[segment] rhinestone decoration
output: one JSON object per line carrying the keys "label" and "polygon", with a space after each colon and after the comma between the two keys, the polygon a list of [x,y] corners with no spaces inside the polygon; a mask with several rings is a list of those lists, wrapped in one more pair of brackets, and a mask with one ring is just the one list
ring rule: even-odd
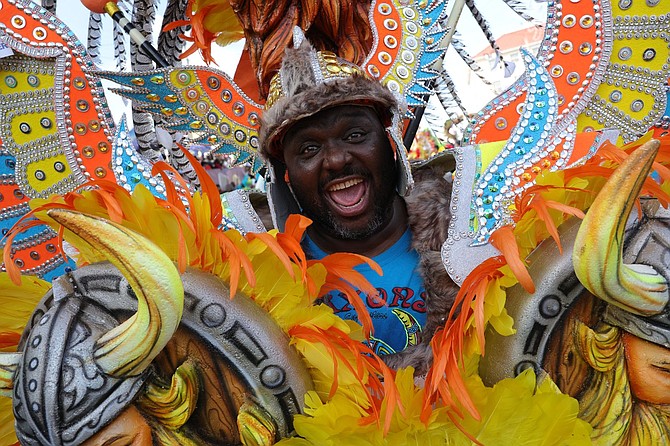
{"label": "rhinestone decoration", "polygon": [[501,117],[500,117],[496,119],[495,124],[496,128],[502,130],[506,128],[507,128],[507,121],[505,118]]}
{"label": "rhinestone decoration", "polygon": [[86,85],[85,80],[80,77],[75,77],[72,82],[72,84],[76,90],[81,90],[85,89]]}
{"label": "rhinestone decoration", "polygon": [[19,15],[15,15],[11,20],[11,24],[14,28],[18,29],[22,29],[26,26],[26,22],[25,18]]}
{"label": "rhinestone decoration", "polygon": [[573,14],[569,14],[565,16],[564,17],[562,23],[564,27],[568,28],[572,28],[576,23],[576,19],[574,15]]}
{"label": "rhinestone decoration", "polygon": [[180,71],[177,75],[177,79],[180,83],[184,85],[188,85],[191,81],[191,76],[189,72],[185,71]]}
{"label": "rhinestone decoration", "polygon": [[46,29],[42,27],[36,27],[33,31],[33,37],[38,41],[42,41],[46,39],[48,34],[47,33]]}
{"label": "rhinestone decoration", "polygon": [[[665,10],[652,11],[645,7],[642,0],[637,3],[634,10],[632,1],[616,1],[613,8],[618,4],[624,13],[614,14],[608,4],[599,0],[591,2],[578,1],[562,2],[551,0],[548,5],[548,19],[545,36],[539,52],[540,58],[547,64],[550,75],[556,79],[559,96],[559,121],[564,126],[572,119],[577,119],[579,130],[586,127],[605,128],[613,127],[620,130],[622,139],[627,142],[634,140],[658,122],[664,114],[668,102],[667,79],[670,75],[670,61],[667,50],[670,39],[670,14]],[[495,119],[502,113],[511,121],[505,105],[520,94],[507,94],[507,102],[501,101],[477,116],[471,127],[466,130],[465,142],[476,142],[479,138],[492,141],[496,132]],[[632,100],[639,98],[645,102],[644,116],[630,117]],[[570,40],[583,59],[575,58],[574,49],[569,55],[565,40]],[[614,89],[621,91],[621,99],[614,103],[609,97]],[[508,129],[500,134],[495,139],[507,138]],[[572,15],[581,29],[574,30]],[[569,76],[575,72],[579,77]]]}
{"label": "rhinestone decoration", "polygon": [[37,88],[40,84],[39,76],[38,78],[35,74],[31,74],[27,76],[27,81],[30,86],[34,88]]}
{"label": "rhinestone decoration", "polygon": [[641,100],[637,99],[632,102],[630,106],[631,111],[636,112],[640,112],[644,107],[644,102]]}
{"label": "rhinestone decoration", "polygon": [[207,81],[207,85],[210,89],[214,90],[218,90],[220,88],[221,84],[220,80],[216,77],[212,76],[210,77],[209,77]]}
{"label": "rhinestone decoration", "polygon": [[7,75],[4,79],[6,85],[10,88],[17,88],[15,87],[19,84],[18,83],[15,77],[11,75]]}
{"label": "rhinestone decoration", "polygon": [[[26,132],[26,138],[19,142],[13,139],[10,128],[0,125],[0,135],[8,150],[21,161],[17,165],[16,180],[20,189],[30,197],[46,197],[55,193],[65,193],[86,182],[85,169],[78,146],[80,136],[86,136],[89,130],[97,132],[112,121],[104,102],[93,107],[91,101],[97,101],[101,86],[87,83],[83,69],[90,61],[84,48],[72,33],[51,33],[50,29],[66,27],[54,16],[47,27],[45,21],[40,21],[43,26],[34,24],[41,20],[39,13],[24,16],[26,26],[24,38],[15,33],[12,38],[18,38],[22,40],[14,46],[15,55],[0,60],[0,69],[13,78],[23,91],[17,96],[2,96],[0,100],[6,107],[2,112],[2,120],[7,123],[13,122]],[[62,91],[62,96],[54,95],[54,91]],[[99,159],[101,163],[107,164],[109,160]],[[60,39],[64,44],[53,44]],[[11,79],[4,78],[5,82],[12,83]]]}
{"label": "rhinestone decoration", "polygon": [[527,183],[532,179],[532,174],[525,175],[525,170],[532,167],[531,159],[541,156],[542,152],[547,150],[550,135],[549,131],[557,115],[556,89],[541,64],[527,52],[523,50],[523,58],[526,69],[529,87],[521,119],[512,131],[512,137],[493,161],[482,174],[474,189],[475,228],[475,246],[487,243],[490,234],[508,218],[504,202],[511,200],[518,193],[522,179]]}
{"label": "rhinestone decoration", "polygon": [[561,43],[559,47],[560,52],[564,54],[568,54],[573,50],[573,46],[572,42],[566,40],[566,41],[561,42]]}
{"label": "rhinestone decoration", "polygon": [[581,17],[579,22],[581,27],[585,29],[590,28],[594,23],[594,18],[590,15],[585,15]]}
{"label": "rhinestone decoration", "polygon": [[206,118],[208,123],[211,125],[216,125],[219,121],[219,117],[216,113],[212,112],[208,113]]}
{"label": "rhinestone decoration", "polygon": [[584,42],[579,46],[579,51],[580,55],[585,56],[591,54],[593,50],[592,44],[588,42]]}
{"label": "rhinestone decoration", "polygon": [[154,195],[160,198],[165,198],[164,194],[165,189],[162,177],[158,176],[154,177],[151,176],[151,165],[143,157],[138,157],[129,139],[126,122],[124,117],[118,127],[113,146],[113,152],[114,156],[112,161],[113,171],[117,182],[131,193],[140,183],[144,186]]}
{"label": "rhinestone decoration", "polygon": [[623,96],[621,91],[619,90],[613,90],[610,94],[610,96],[609,97],[612,102],[620,102]]}
{"label": "rhinestone decoration", "polygon": [[[582,127],[615,128],[620,131],[620,136],[624,143],[632,142],[659,122],[666,112],[668,97],[666,89],[667,80],[670,75],[670,55],[667,50],[670,39],[670,14],[665,10],[659,15],[649,13],[649,15],[619,15],[612,18],[611,29],[614,39],[621,47],[615,53],[619,60],[615,58],[606,68],[602,75],[602,95],[596,94],[584,110],[583,116],[579,121]],[[619,2],[623,9],[631,8],[632,2]]]}
{"label": "rhinestone decoration", "polygon": [[652,48],[647,48],[643,53],[643,60],[646,61],[650,61],[654,59],[656,55],[656,50],[655,50]]}
{"label": "rhinestone decoration", "polygon": [[46,117],[44,117],[40,119],[40,125],[45,129],[50,129],[53,125],[53,124],[52,120]]}
{"label": "rhinestone decoration", "polygon": [[632,49],[629,47],[624,47],[619,50],[619,51],[618,55],[620,59],[625,61],[630,59],[632,55]]}
{"label": "rhinestone decoration", "polygon": [[[434,75],[429,68],[443,53],[440,44],[447,31],[432,25],[446,16],[446,2],[412,2],[412,8],[406,6],[410,3],[406,0],[380,0],[376,8],[372,11],[374,15],[369,22],[380,24],[384,29],[384,33],[373,53],[368,58],[363,68],[373,79],[379,79],[392,91],[405,96],[410,107],[425,105],[425,96],[430,92],[415,80],[420,79],[427,79]],[[377,36],[377,31],[373,27],[373,33]],[[413,117],[410,111],[408,117]]]}
{"label": "rhinestone decoration", "polygon": [[578,73],[574,72],[570,72],[566,77],[566,81],[571,85],[575,85],[580,81],[580,77]]}
{"label": "rhinestone decoration", "polygon": [[[90,104],[102,97],[102,88],[97,81],[90,84],[86,81],[85,70],[93,65],[83,45],[67,27],[55,16],[46,17],[43,9],[26,2],[0,3],[5,19],[0,27],[3,42],[10,45],[14,54],[0,59],[0,69],[3,73],[2,80],[7,87],[0,95],[0,138],[4,144],[0,151],[0,167],[5,188],[0,198],[8,207],[0,208],[0,232],[6,234],[9,227],[30,210],[26,202],[33,198],[45,198],[53,194],[62,194],[75,189],[86,181],[86,168],[78,148],[81,138],[75,131],[93,120],[99,120],[98,128],[112,124],[104,98],[84,112],[77,109],[76,100],[85,98]],[[35,275],[49,281],[75,266],[56,246],[57,234],[46,225],[37,225],[17,235],[11,248],[14,263],[21,268],[23,273]],[[108,160],[100,159],[101,163],[108,164]]]}

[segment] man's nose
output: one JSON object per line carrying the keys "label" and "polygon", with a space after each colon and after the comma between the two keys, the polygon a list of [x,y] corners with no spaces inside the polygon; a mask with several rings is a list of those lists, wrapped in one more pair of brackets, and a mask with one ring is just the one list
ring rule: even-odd
{"label": "man's nose", "polygon": [[325,155],[324,162],[324,167],[328,169],[336,171],[344,168],[351,161],[352,157],[350,152],[339,144],[335,143],[332,143],[328,145]]}

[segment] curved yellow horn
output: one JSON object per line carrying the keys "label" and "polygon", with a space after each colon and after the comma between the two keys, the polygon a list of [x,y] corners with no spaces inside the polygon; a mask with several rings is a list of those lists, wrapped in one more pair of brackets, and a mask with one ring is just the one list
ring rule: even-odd
{"label": "curved yellow horn", "polygon": [[124,227],[103,219],[71,211],[58,209],[47,212],[49,216],[70,230],[106,257],[125,276],[136,295],[138,300],[138,310],[133,316],[98,339],[94,356],[99,367],[108,374],[117,377],[135,376],[143,372],[166,345],[176,330],[180,322],[183,310],[184,294],[181,278],[174,264],[160,248],[140,235]]}
{"label": "curved yellow horn", "polygon": [[22,353],[8,353],[0,352],[0,396],[4,396],[11,397],[12,395],[13,383],[15,372],[22,358]]}
{"label": "curved yellow horn", "polygon": [[625,226],[636,199],[649,172],[660,145],[658,141],[653,140],[646,143],[630,155],[612,175],[594,201],[582,223],[575,241],[573,252],[573,263],[576,275],[584,286],[593,294],[607,302],[635,314],[647,316],[660,313],[670,299],[667,280],[651,266],[638,264],[625,265],[622,260]]}

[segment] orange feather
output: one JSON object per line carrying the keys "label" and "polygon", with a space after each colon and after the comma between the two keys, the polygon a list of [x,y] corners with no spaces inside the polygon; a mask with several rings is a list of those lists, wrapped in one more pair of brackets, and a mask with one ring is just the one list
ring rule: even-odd
{"label": "orange feather", "polygon": [[[384,431],[388,432],[392,418],[393,412],[396,408],[402,412],[404,411],[395,382],[395,373],[371,350],[365,345],[352,339],[345,333],[333,326],[325,330],[318,327],[295,326],[289,329],[289,336],[324,345],[332,358],[334,379],[330,391],[330,397],[333,396],[339,384],[337,376],[338,363],[344,365],[354,376],[364,391],[369,403],[369,415],[362,419],[363,423],[378,422],[381,405],[385,404],[387,408],[384,424]],[[351,364],[344,355],[344,351],[352,352],[356,362],[356,368]]]}
{"label": "orange feather", "polygon": [[490,240],[492,245],[502,253],[507,263],[510,267],[515,276],[524,289],[530,293],[534,293],[535,287],[531,277],[524,262],[520,257],[518,245],[514,235],[512,226],[506,225],[494,231],[491,235]]}
{"label": "orange feather", "polygon": [[[465,279],[457,295],[444,328],[438,331],[430,341],[434,356],[433,363],[426,376],[424,403],[421,416],[422,421],[426,423],[432,411],[433,404],[439,400],[462,416],[455,403],[455,398],[474,418],[479,419],[478,412],[465,388],[460,365],[463,361],[463,347],[467,324],[473,317],[476,325],[482,325],[483,317],[473,314],[477,312],[483,312],[483,304],[488,284],[503,275],[499,269],[505,265],[505,259],[502,255],[488,259],[474,269]],[[483,331],[477,327],[477,334],[480,345],[483,345]]]}
{"label": "orange feather", "polygon": [[[292,279],[295,277],[290,257],[282,247],[278,241],[271,235],[267,233],[249,233],[244,237],[248,240],[258,239],[262,241],[268,248],[272,250],[282,263],[286,269]],[[281,234],[277,234],[278,237]]]}
{"label": "orange feather", "polygon": [[178,144],[186,158],[188,159],[196,173],[203,193],[209,200],[209,204],[211,211],[210,222],[216,227],[221,224],[223,213],[221,200],[216,184],[197,159],[185,148],[182,145]]}

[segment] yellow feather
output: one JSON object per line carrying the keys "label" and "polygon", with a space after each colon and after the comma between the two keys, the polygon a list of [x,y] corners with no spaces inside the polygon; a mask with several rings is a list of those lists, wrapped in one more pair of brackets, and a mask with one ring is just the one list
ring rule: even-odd
{"label": "yellow feather", "polygon": [[532,369],[528,369],[515,378],[502,380],[492,388],[485,387],[478,376],[471,376],[467,382],[468,389],[481,415],[481,420],[474,420],[467,414],[461,423],[467,432],[475,436],[477,440],[485,444],[541,445],[548,444],[590,444],[590,425],[577,417],[579,408],[576,400],[559,392],[555,386],[548,383],[537,387],[535,374]]}
{"label": "yellow feather", "polygon": [[0,445],[6,446],[18,444],[18,440],[15,433],[14,426],[13,406],[11,398],[0,397]]}
{"label": "yellow feather", "polygon": [[21,334],[25,326],[40,299],[51,289],[51,285],[47,282],[32,276],[26,276],[22,278],[22,283],[19,287],[13,283],[6,272],[0,273],[0,289],[3,291],[0,295],[0,305],[3,309],[0,313],[0,331],[10,331]]}
{"label": "yellow feather", "polygon": [[[315,342],[311,342],[298,338],[294,338],[292,343],[296,348],[305,358],[308,363],[326,376],[329,382],[332,382],[336,373],[339,385],[344,386],[358,384],[359,378],[354,374],[350,368],[342,364],[335,371],[334,366],[333,356],[325,345]],[[347,359],[349,364],[356,364],[355,356],[350,351],[339,351]],[[364,371],[364,378],[368,374]]]}

